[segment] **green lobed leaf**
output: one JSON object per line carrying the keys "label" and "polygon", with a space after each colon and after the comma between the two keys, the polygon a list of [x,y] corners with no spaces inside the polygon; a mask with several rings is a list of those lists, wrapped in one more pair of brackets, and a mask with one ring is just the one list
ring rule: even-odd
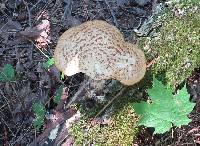
{"label": "green lobed leaf", "polygon": [[41,127],[44,123],[45,112],[45,108],[43,104],[39,103],[34,103],[32,109],[33,107],[33,110],[36,116],[35,120],[33,121],[33,125],[36,130],[37,128],[37,130],[41,128]]}
{"label": "green lobed leaf", "polygon": [[148,95],[149,95],[151,99],[151,103],[144,102],[144,101],[140,103],[135,103],[134,102],[133,107],[136,113],[140,115],[141,117],[139,121],[139,125],[143,125],[149,127],[154,127],[155,129],[154,133],[158,133],[159,134],[163,133],[169,130],[172,126],[172,124],[179,127],[182,125],[186,125],[191,121],[187,116],[193,109],[195,105],[195,103],[193,103],[189,102],[189,94],[187,93],[186,86],[175,95],[172,94],[172,90],[165,87],[161,82],[154,78],[153,81],[153,86],[152,88],[148,90]]}
{"label": "green lobed leaf", "polygon": [[13,79],[15,76],[14,69],[12,65],[11,64],[7,64],[2,68],[4,69],[0,70],[0,81],[5,82],[13,80]]}

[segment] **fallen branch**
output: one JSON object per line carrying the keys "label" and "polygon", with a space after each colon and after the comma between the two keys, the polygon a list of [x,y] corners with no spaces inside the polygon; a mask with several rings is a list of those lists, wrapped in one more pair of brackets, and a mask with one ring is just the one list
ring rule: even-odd
{"label": "fallen branch", "polygon": [[44,132],[40,135],[30,144],[28,145],[30,146],[43,145],[44,143],[47,139],[49,135],[49,134],[52,130],[53,129],[57,127],[57,125],[59,125],[63,123],[68,119],[72,117],[72,116],[78,111],[74,109],[70,109],[66,111],[65,111],[61,113],[62,112],[57,112],[55,115],[56,119],[55,117],[55,121],[52,121],[47,124],[47,127]]}

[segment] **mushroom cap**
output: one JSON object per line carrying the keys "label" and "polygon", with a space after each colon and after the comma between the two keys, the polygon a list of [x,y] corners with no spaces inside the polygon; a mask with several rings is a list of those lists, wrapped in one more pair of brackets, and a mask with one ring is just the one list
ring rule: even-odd
{"label": "mushroom cap", "polygon": [[69,29],[62,34],[58,41],[54,54],[55,63],[56,67],[66,75],[70,76],[80,72],[84,73],[89,76],[94,80],[115,79],[126,85],[132,85],[139,81],[144,77],[146,69],[146,61],[144,53],[134,45],[130,43],[124,41],[123,35],[120,32],[115,26],[111,25],[104,21],[98,20],[84,22],[80,25]]}

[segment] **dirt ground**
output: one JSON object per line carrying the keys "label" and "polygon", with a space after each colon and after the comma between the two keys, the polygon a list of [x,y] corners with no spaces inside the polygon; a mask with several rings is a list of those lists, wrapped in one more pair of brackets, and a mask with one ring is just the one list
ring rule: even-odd
{"label": "dirt ground", "polygon": [[[0,2],[0,65],[1,69],[5,64],[11,64],[14,68],[17,75],[17,80],[8,83],[0,83],[0,145],[8,146],[13,145],[34,145],[35,142],[41,143],[45,141],[49,127],[55,126],[56,122],[60,122],[72,116],[76,111],[73,109],[60,113],[59,109],[64,105],[64,101],[57,107],[57,111],[61,117],[52,124],[47,119],[45,128],[38,131],[34,130],[32,126],[32,122],[35,116],[31,108],[34,102],[38,101],[46,105],[46,107],[51,112],[52,107],[56,106],[51,102],[52,98],[55,94],[56,89],[63,81],[68,88],[68,96],[77,92],[78,88],[83,80],[83,75],[80,74],[61,81],[59,72],[54,66],[47,70],[42,67],[43,63],[47,61],[49,57],[53,56],[55,46],[60,35],[69,28],[80,24],[86,21],[97,19],[104,20],[118,27],[128,41],[134,42],[133,29],[138,28],[143,21],[152,13],[152,9],[157,2],[156,0],[137,1],[131,0],[6,0]],[[193,146],[200,144],[200,94],[200,70],[198,69],[187,79],[188,91],[190,92],[192,101],[197,103],[196,107],[189,116],[193,120],[189,125],[176,128],[165,134],[161,135],[153,135],[152,129],[148,129],[142,128],[133,145],[145,146],[156,145],[174,145]],[[55,142],[53,145],[59,144]],[[63,116],[67,114],[69,116]]]}

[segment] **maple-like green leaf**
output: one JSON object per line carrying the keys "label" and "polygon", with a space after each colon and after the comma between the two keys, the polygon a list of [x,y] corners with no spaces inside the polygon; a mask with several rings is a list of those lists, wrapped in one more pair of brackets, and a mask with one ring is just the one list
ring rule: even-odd
{"label": "maple-like green leaf", "polygon": [[154,133],[156,133],[160,134],[165,132],[169,130],[172,126],[172,124],[179,127],[182,125],[186,125],[191,121],[187,116],[193,109],[195,105],[195,103],[191,103],[189,100],[189,94],[187,93],[186,86],[181,90],[180,89],[176,95],[172,95],[172,90],[165,87],[161,82],[154,78],[153,81],[153,87],[147,91],[151,99],[151,103],[144,102],[144,101],[140,103],[133,103],[133,107],[136,113],[141,116],[140,120],[139,121],[139,125],[143,125],[149,127],[154,127],[155,129]]}
{"label": "maple-like green leaf", "polygon": [[8,64],[6,64],[0,71],[0,81],[5,82],[13,80],[13,79],[15,76],[14,69],[12,65]]}
{"label": "maple-like green leaf", "polygon": [[34,128],[38,130],[44,123],[45,112],[45,108],[43,104],[39,103],[34,103],[33,106],[33,110],[36,116],[35,120],[33,122],[33,126],[36,127]]}

